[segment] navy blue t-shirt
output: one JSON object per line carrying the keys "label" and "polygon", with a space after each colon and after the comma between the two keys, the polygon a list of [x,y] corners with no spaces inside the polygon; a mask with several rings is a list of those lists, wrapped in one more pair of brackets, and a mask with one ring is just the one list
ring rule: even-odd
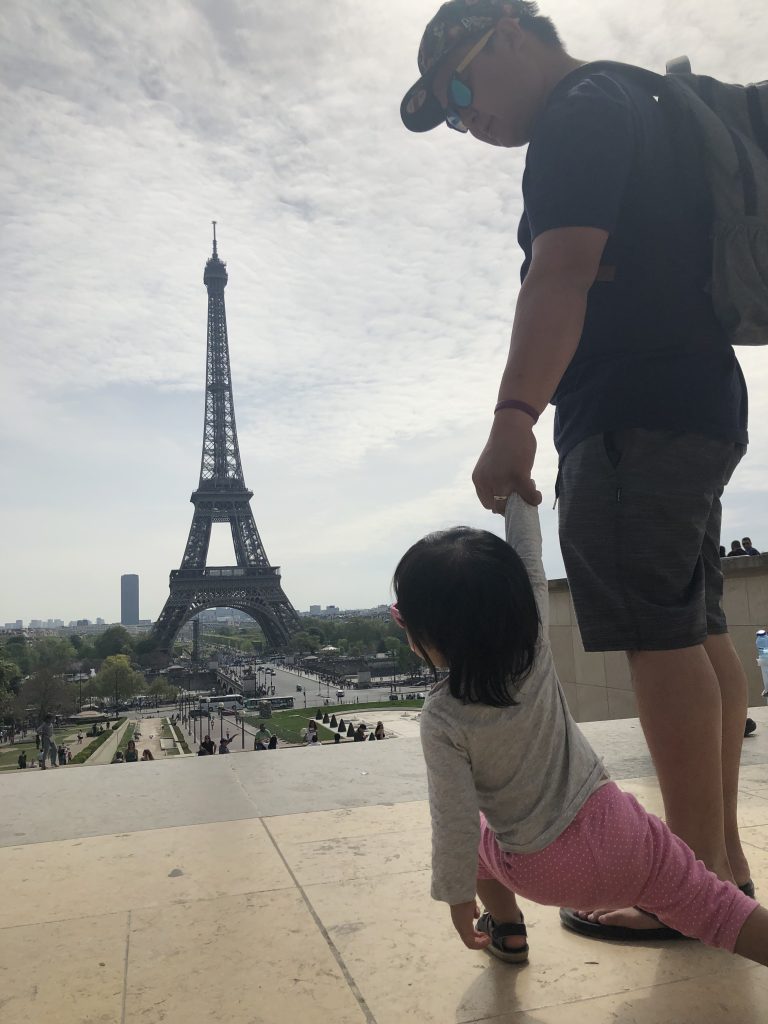
{"label": "navy blue t-shirt", "polygon": [[710,271],[709,212],[703,177],[673,139],[667,122],[655,99],[621,70],[588,64],[567,75],[556,87],[535,126],[528,150],[523,181],[524,212],[517,238],[524,251],[523,280],[530,265],[533,238],[548,230],[565,227],[595,227],[610,233],[600,266],[611,280],[597,281],[589,291],[584,327],[578,348],[555,393],[555,445],[561,458],[580,441],[596,433],[632,427],[693,432],[747,444],[747,394],[743,376],[731,344],[716,319],[706,287]]}

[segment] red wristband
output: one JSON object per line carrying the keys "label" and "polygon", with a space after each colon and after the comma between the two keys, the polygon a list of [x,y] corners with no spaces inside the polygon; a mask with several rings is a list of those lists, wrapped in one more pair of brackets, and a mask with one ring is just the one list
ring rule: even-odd
{"label": "red wristband", "polygon": [[505,409],[515,409],[523,412],[529,415],[533,420],[534,426],[538,421],[539,415],[535,409],[530,405],[522,401],[511,399],[498,402],[494,410],[494,414]]}

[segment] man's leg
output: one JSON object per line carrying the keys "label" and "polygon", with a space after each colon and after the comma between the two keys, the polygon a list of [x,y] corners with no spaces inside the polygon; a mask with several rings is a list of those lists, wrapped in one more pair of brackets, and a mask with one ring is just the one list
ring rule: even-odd
{"label": "man's leg", "polygon": [[[720,879],[742,884],[749,879],[749,867],[741,847],[736,816],[739,763],[746,706],[746,677],[728,635],[709,637],[704,645],[667,652],[632,652],[630,661],[641,723],[658,776],[668,825]],[[588,917],[601,923],[642,929],[659,927],[656,921],[631,908],[606,913],[598,908]]]}
{"label": "man's leg", "polygon": [[722,716],[722,776],[725,842],[728,859],[736,884],[742,885],[750,879],[750,870],[740,840],[737,817],[738,786],[740,761],[748,703],[748,687],[746,675],[729,634],[710,635],[703,646],[716,674],[721,692]]}
{"label": "man's leg", "polygon": [[[722,879],[733,881],[725,843],[722,771],[722,711],[720,689],[716,675],[703,645],[678,650],[632,652],[629,657],[641,724],[657,773],[669,828],[689,845],[701,860]],[[609,911],[597,907],[592,913],[582,915],[601,924],[646,929],[658,928],[658,921],[632,908]]]}
{"label": "man's leg", "polygon": [[666,652],[632,652],[630,659],[641,724],[654,762],[664,803],[666,820],[670,829],[685,842],[708,867],[723,880],[733,881],[725,843],[722,751],[723,713],[721,692],[717,676],[703,645]]}

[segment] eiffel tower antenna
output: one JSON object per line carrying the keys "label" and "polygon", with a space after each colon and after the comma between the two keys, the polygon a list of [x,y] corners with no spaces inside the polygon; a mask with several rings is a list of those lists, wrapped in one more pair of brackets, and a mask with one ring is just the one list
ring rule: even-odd
{"label": "eiffel tower antenna", "polygon": [[[255,523],[250,504],[253,494],[245,485],[236,430],[224,296],[228,278],[226,264],[217,256],[216,221],[213,221],[213,250],[206,263],[203,280],[208,293],[207,346],[204,429],[199,484],[190,499],[194,506],[193,518],[180,569],[170,573],[170,594],[153,630],[156,647],[169,653],[181,627],[201,611],[213,607],[233,607],[245,612],[258,621],[271,647],[283,647],[299,625],[298,615],[282,589],[279,568],[270,565]],[[235,566],[208,567],[207,560],[212,525],[216,522],[229,522],[237,561]]]}

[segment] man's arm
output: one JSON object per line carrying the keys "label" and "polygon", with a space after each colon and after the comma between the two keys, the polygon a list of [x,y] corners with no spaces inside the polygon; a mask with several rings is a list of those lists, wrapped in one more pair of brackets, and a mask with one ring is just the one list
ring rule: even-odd
{"label": "man's arm", "polygon": [[[518,297],[508,358],[499,389],[499,400],[514,399],[524,402],[541,412],[550,401],[578,346],[583,327],[588,293],[595,280],[609,232],[598,228],[568,227],[545,231],[534,240],[531,265]],[[521,410],[505,409],[496,414],[488,441],[474,470],[473,478],[478,496],[484,507],[500,513],[504,510],[492,496],[518,493],[530,504],[540,504],[541,496],[531,478],[536,446],[531,417]]]}

